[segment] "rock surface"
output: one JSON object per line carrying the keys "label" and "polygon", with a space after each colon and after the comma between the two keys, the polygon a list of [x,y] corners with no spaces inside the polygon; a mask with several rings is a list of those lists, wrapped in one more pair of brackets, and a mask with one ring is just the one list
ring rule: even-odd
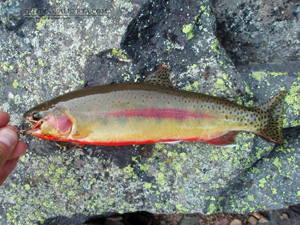
{"label": "rock surface", "polygon": [[[299,203],[300,190],[298,190],[300,157],[299,149],[300,62],[289,62],[299,60],[299,22],[298,16],[299,4],[292,1],[281,3],[291,10],[291,14],[277,16],[280,21],[269,24],[262,10],[247,14],[255,9],[253,3],[231,5],[226,1],[169,1],[158,0],[152,1],[90,1],[80,2],[75,0],[70,3],[28,0],[21,5],[15,1],[0,2],[1,21],[0,28],[1,53],[0,57],[1,109],[10,113],[12,126],[25,127],[22,115],[27,109],[41,102],[63,93],[86,86],[101,85],[116,82],[135,82],[163,64],[168,65],[173,84],[178,88],[223,97],[234,98],[237,103],[249,106],[259,105],[283,89],[288,91],[285,100],[283,132],[285,140],[282,145],[277,146],[252,134],[241,132],[236,139],[236,148],[221,148],[198,142],[188,142],[175,145],[161,144],[146,146],[103,147],[99,146],[86,146],[82,149],[63,146],[58,143],[22,136],[28,145],[28,151],[21,159],[14,172],[0,189],[0,223],[6,224],[42,221],[52,217],[74,215],[83,220],[89,215],[99,214],[106,215],[112,212],[120,213],[144,210],[154,213],[197,213],[232,212],[243,213],[256,210],[281,208],[286,205]],[[18,21],[8,19],[5,12],[12,8],[43,8],[48,9],[71,8],[102,8],[102,14],[97,16],[78,16],[62,19],[48,18],[46,14],[38,15],[35,19],[23,18]],[[290,42],[280,41],[278,34],[264,33],[263,30],[279,30],[285,25]],[[224,37],[229,33],[235,40],[236,51]],[[238,65],[253,62],[261,63],[235,67],[227,52]],[[266,45],[260,44],[267,38],[275,38]],[[243,16],[236,17],[233,11],[238,11]],[[275,61],[283,64],[262,64]],[[216,5],[229,10],[223,12]],[[250,43],[246,49],[243,40]],[[225,48],[220,44],[218,36]]]}

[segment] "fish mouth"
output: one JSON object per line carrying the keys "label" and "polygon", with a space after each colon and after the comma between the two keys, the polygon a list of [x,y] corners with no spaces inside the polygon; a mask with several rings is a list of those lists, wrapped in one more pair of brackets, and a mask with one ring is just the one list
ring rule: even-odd
{"label": "fish mouth", "polygon": [[41,127],[44,121],[42,120],[36,121],[32,119],[28,118],[27,119],[32,125],[33,123],[33,126],[28,128],[28,130],[26,129],[21,131],[23,134],[28,135],[32,135],[34,136],[36,134],[41,134]]}

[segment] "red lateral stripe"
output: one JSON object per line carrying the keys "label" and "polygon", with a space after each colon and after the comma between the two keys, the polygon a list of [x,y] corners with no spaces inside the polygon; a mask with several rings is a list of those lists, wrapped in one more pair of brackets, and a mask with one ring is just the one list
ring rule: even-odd
{"label": "red lateral stripe", "polygon": [[104,115],[109,115],[117,117],[122,117],[120,116],[129,117],[138,117],[153,118],[172,119],[185,120],[183,119],[198,118],[203,119],[214,118],[210,115],[201,113],[195,111],[191,111],[179,109],[161,108],[145,108],[143,109],[126,109],[121,111],[107,112],[103,112]]}

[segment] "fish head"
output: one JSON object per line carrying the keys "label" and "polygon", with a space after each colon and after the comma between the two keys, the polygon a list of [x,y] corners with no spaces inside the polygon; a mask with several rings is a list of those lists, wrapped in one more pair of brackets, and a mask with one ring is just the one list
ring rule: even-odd
{"label": "fish head", "polygon": [[55,108],[57,109],[51,109],[43,111],[31,110],[27,111],[24,115],[24,119],[28,121],[33,124],[30,130],[26,131],[25,130],[25,134],[44,139],[51,140],[62,141],[71,133],[72,127],[72,121],[64,110]]}

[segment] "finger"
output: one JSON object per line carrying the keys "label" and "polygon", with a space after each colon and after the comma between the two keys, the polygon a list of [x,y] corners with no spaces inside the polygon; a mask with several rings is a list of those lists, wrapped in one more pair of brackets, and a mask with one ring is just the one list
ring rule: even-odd
{"label": "finger", "polygon": [[14,133],[15,131],[18,136],[19,138],[20,134],[19,136],[20,132],[19,129],[17,127],[9,125],[8,125],[6,126],[5,126],[1,128],[0,129],[0,130],[6,128],[8,128],[14,131]]}
{"label": "finger", "polygon": [[16,144],[17,144],[18,138],[17,134],[12,130],[10,129],[5,128],[5,129],[0,130],[0,168],[4,165],[12,153]]}
{"label": "finger", "polygon": [[19,141],[16,146],[15,150],[12,153],[8,159],[9,160],[20,157],[22,155],[26,152],[27,147],[25,143],[23,141]]}
{"label": "finger", "polygon": [[7,128],[8,128],[16,132],[17,132],[18,128],[15,127],[10,125],[6,125],[6,126],[0,128],[0,130]]}
{"label": "finger", "polygon": [[9,120],[10,119],[8,114],[2,111],[0,111],[0,127],[2,127],[8,124]]}
{"label": "finger", "polygon": [[0,168],[0,186],[1,186],[8,176],[12,171],[15,167],[19,159],[20,158],[17,158],[10,160],[6,162],[2,168]]}

